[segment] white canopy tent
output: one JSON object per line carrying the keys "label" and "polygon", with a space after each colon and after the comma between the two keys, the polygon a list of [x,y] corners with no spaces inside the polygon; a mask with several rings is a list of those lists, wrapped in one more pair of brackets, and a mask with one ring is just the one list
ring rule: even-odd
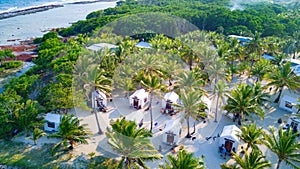
{"label": "white canopy tent", "polygon": [[172,111],[173,109],[172,103],[173,104],[178,104],[180,103],[179,96],[180,95],[176,94],[173,90],[172,92],[166,93],[164,97],[164,99],[162,99],[162,109],[166,112]]}
{"label": "white canopy tent", "polygon": [[149,93],[147,92],[143,89],[140,89],[136,91],[129,97],[130,105],[131,106],[135,108],[140,109],[144,107],[149,100]]}
{"label": "white canopy tent", "polygon": [[47,113],[45,118],[44,129],[46,131],[54,131],[56,132],[60,129],[58,129],[60,122],[60,118],[62,117],[58,114]]}
{"label": "white canopy tent", "polygon": [[181,129],[182,127],[180,122],[180,118],[176,118],[178,119],[172,119],[166,122],[165,127],[163,130],[163,143],[165,143],[169,145],[177,145],[179,142],[180,135],[181,133]]}
{"label": "white canopy tent", "polygon": [[95,108],[100,107],[97,105],[97,101],[99,104],[100,102],[105,106],[107,106],[107,99],[106,95],[102,92],[98,90],[95,90],[92,94],[92,100],[93,98],[94,102],[92,102],[92,107]]}
{"label": "white canopy tent", "polygon": [[220,136],[219,145],[220,148],[223,144],[224,145],[227,151],[228,152],[229,152],[234,148],[236,152],[238,150],[238,146],[240,142],[240,138],[236,135],[242,132],[241,131],[237,126],[233,125],[226,125],[228,126],[224,126],[223,130]]}

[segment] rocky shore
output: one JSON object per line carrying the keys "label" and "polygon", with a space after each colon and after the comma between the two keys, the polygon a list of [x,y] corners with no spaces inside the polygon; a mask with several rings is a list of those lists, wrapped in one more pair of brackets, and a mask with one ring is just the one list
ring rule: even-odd
{"label": "rocky shore", "polygon": [[7,12],[3,13],[0,13],[0,19],[3,19],[13,17],[20,15],[24,15],[28,14],[33,13],[44,11],[55,8],[62,7],[65,5],[58,4],[56,5],[54,4],[52,5],[38,6],[30,8],[14,11]]}

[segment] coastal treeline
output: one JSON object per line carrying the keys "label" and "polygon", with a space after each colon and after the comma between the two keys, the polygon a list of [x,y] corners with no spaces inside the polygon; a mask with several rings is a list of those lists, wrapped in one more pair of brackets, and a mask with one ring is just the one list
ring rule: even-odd
{"label": "coastal treeline", "polygon": [[280,36],[278,37],[292,36],[298,30],[300,30],[300,18],[297,9],[293,10],[283,6],[264,2],[264,3],[243,4],[243,10],[231,10],[232,5],[226,0],[213,1],[199,0],[187,0],[181,1],[175,0],[145,1],[141,1],[128,1],[121,3],[116,7],[94,12],[88,15],[84,21],[80,21],[74,24],[70,27],[61,31],[60,34],[66,36],[90,33],[91,31],[111,22],[116,19],[134,14],[149,12],[159,12],[177,16],[185,19],[195,25],[201,30],[214,31],[225,34],[225,35],[234,34],[249,36],[253,36],[256,32],[260,32],[262,37],[269,36]]}

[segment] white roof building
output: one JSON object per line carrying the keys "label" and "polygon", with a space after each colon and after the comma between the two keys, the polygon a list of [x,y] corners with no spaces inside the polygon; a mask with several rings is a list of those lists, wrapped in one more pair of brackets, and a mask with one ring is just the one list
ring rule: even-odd
{"label": "white roof building", "polygon": [[119,47],[117,46],[112,44],[106,43],[97,43],[99,44],[94,44],[92,45],[87,47],[87,49],[94,51],[97,51],[102,50],[106,48],[111,49],[115,49]]}

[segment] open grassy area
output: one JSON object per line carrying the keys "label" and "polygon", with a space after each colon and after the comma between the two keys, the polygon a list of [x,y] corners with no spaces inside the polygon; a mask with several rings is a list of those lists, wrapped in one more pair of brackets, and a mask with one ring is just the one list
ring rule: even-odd
{"label": "open grassy area", "polygon": [[50,154],[50,150],[53,145],[52,144],[48,144],[41,147],[33,147],[29,145],[22,143],[3,141],[4,142],[0,142],[0,164],[4,164],[10,166],[16,166],[24,168],[41,168],[46,169],[59,168],[60,164],[67,161],[72,158],[72,154],[65,154],[58,156],[54,156],[53,158]]}
{"label": "open grassy area", "polygon": [[90,160],[88,159],[82,161],[79,157],[75,157],[70,153],[58,153],[59,155],[52,157],[50,154],[50,150],[53,146],[53,144],[46,144],[41,147],[39,146],[34,146],[22,143],[13,142],[7,141],[1,141],[0,144],[1,149],[0,150],[0,164],[11,166],[16,166],[21,168],[30,169],[41,169],[39,168],[48,169],[59,168],[63,169],[84,168],[88,168],[113,169],[117,163],[115,160],[105,158],[101,156],[97,156]]}

